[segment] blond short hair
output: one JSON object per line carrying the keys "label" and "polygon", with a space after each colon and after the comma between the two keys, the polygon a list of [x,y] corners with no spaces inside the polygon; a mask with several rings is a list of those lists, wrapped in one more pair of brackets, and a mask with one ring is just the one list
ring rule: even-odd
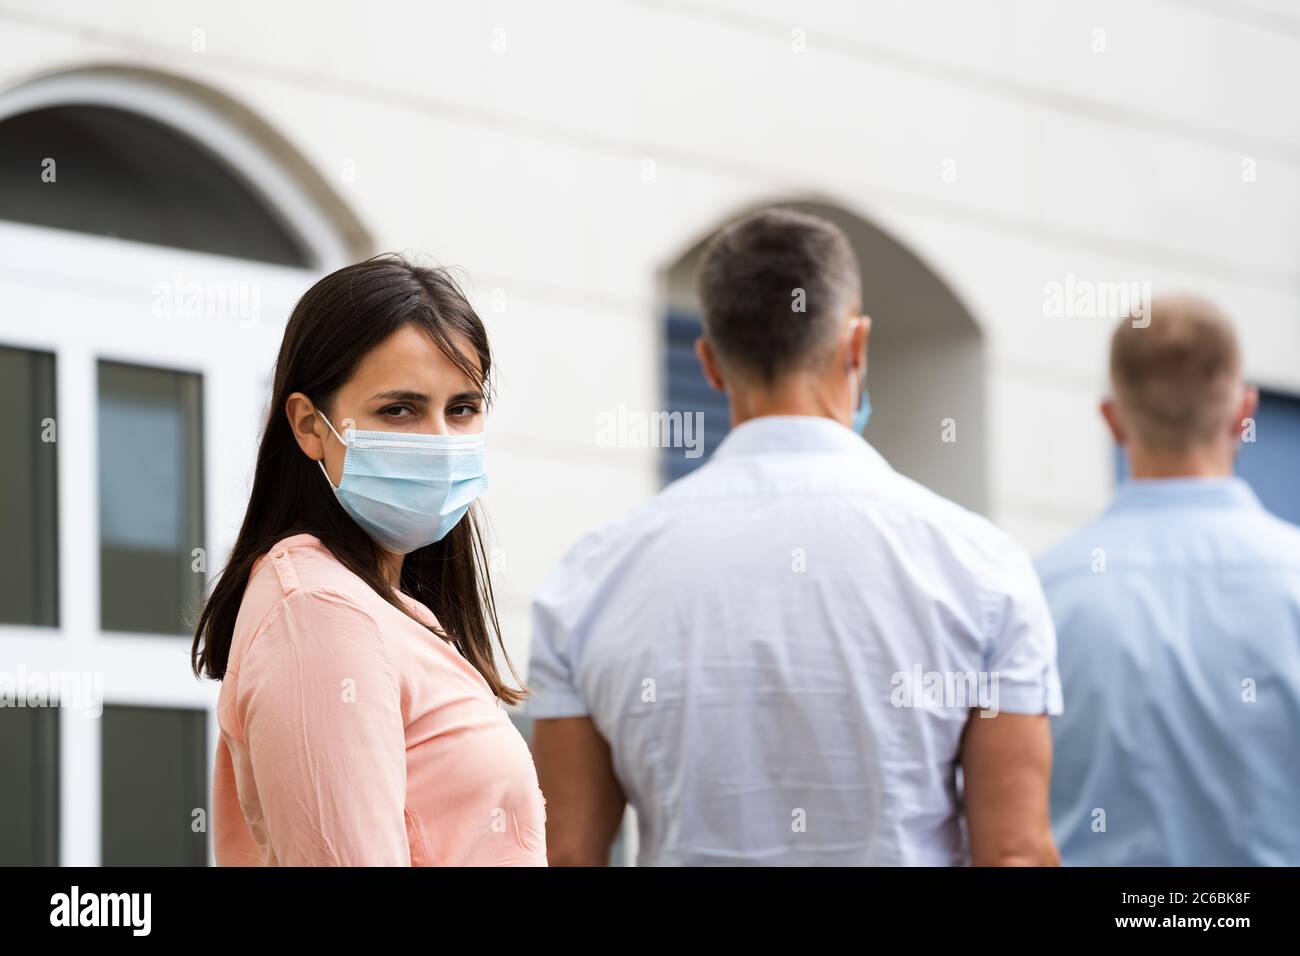
{"label": "blond short hair", "polygon": [[1159,297],[1151,302],[1148,325],[1125,319],[1112,336],[1110,355],[1110,379],[1122,415],[1140,443],[1153,450],[1178,453],[1210,443],[1228,428],[1242,373],[1239,343],[1231,321],[1211,302],[1193,295]]}

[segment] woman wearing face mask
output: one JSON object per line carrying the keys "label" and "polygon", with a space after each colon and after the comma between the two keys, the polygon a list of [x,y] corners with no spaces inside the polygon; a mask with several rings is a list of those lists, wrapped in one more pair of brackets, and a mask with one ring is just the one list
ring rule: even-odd
{"label": "woman wearing face mask", "polygon": [[195,673],[223,681],[218,706],[220,737],[213,786],[214,844],[218,865],[545,865],[544,806],[529,751],[500,704],[518,702],[524,694],[504,682],[494,663],[494,645],[502,646],[473,500],[487,487],[482,448],[491,355],[483,325],[455,283],[441,270],[416,267],[396,257],[381,257],[339,270],[319,281],[299,300],[285,331],[247,512],[232,555],[199,620],[192,654]]}

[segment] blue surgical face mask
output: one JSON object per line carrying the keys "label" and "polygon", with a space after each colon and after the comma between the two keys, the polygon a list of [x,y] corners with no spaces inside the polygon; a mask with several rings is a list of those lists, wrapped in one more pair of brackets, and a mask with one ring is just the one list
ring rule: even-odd
{"label": "blue surgical face mask", "polygon": [[346,449],[340,484],[335,488],[321,461],[320,467],[342,507],[375,542],[390,552],[406,554],[444,538],[461,519],[475,498],[488,487],[483,455],[484,435],[437,435],[346,429],[344,438],[322,413],[321,418]]}
{"label": "blue surgical face mask", "polygon": [[859,380],[859,401],[853,416],[852,425],[852,430],[861,436],[869,420],[872,409],[869,393],[864,383]]}
{"label": "blue surgical face mask", "polygon": [[857,434],[862,434],[869,421],[872,409],[869,393],[867,389],[863,387],[860,394],[859,404],[854,414],[853,421],[853,429]]}

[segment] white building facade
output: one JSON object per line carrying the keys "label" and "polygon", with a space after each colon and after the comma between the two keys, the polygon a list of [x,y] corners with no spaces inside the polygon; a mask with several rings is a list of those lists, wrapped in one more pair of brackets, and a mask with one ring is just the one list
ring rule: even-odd
{"label": "white building facade", "polygon": [[[901,470],[989,516],[1035,552],[1096,513],[1112,494],[1118,465],[1098,415],[1108,338],[1125,295],[1185,289],[1213,297],[1240,323],[1249,377],[1267,391],[1252,468],[1300,484],[1300,294],[1300,12],[1282,0],[1022,0],[793,4],[723,0],[429,4],[380,0],[354,7],[288,3],[0,1],[0,142],[7,126],[24,148],[0,185],[0,363],[22,413],[3,434],[31,451],[6,466],[6,532],[19,542],[0,614],[0,674],[101,675],[103,714],[72,707],[0,710],[0,750],[9,766],[0,854],[16,863],[202,862],[217,686],[189,674],[189,635],[167,623],[219,570],[241,520],[280,331],[296,297],[321,273],[381,250],[460,268],[491,333],[499,376],[488,436],[495,579],[509,648],[526,663],[529,600],[546,572],[579,535],[656,492],[682,451],[604,439],[609,416],[694,407],[669,319],[687,333],[694,305],[688,277],[701,243],[732,216],[768,203],[800,204],[842,222],[859,250],[873,325],[869,380],[875,412],[866,436]],[[95,189],[100,162],[65,162],[51,144],[116,162],[138,182],[139,235],[112,231],[119,209],[78,221],[79,201],[49,219],[31,190]],[[203,187],[175,174],[188,147],[230,177]],[[1283,481],[1269,491],[1276,510],[1300,509]],[[149,560],[186,569],[161,584]]]}

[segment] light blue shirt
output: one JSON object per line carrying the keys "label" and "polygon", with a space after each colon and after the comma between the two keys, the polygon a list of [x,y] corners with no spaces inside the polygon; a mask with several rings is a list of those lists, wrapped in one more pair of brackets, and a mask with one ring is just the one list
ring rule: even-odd
{"label": "light blue shirt", "polygon": [[1239,478],[1129,480],[1103,515],[1037,561],[1059,634],[1059,663],[1068,709],[1054,720],[1053,825],[1063,863],[1084,865],[1300,865],[1300,530],[1268,514]]}
{"label": "light blue shirt", "polygon": [[1060,711],[1051,619],[1031,562],[1019,547],[993,525],[896,473],[859,435],[831,420],[814,417],[765,417],[738,425],[721,443],[709,462],[624,518],[581,540],[549,577],[535,602],[529,711],[536,719],[589,715],[611,748],[615,773],[637,814],[641,865],[764,864],[960,864],[969,859],[960,816],[957,762],[963,730],[977,704],[1019,714]]}

